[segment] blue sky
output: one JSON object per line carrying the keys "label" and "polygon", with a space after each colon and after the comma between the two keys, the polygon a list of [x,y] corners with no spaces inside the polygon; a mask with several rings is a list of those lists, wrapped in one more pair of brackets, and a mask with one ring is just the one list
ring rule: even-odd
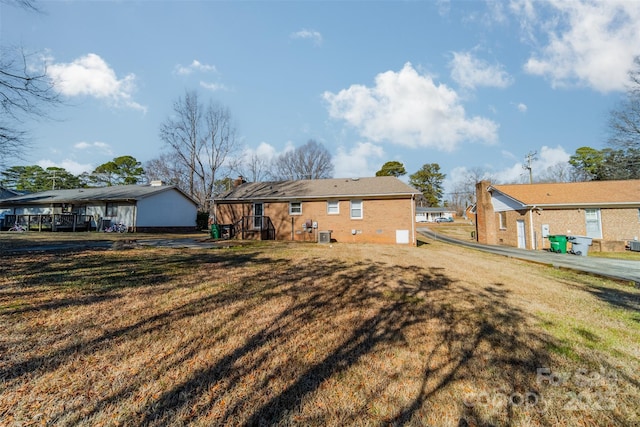
{"label": "blue sky", "polygon": [[44,59],[67,104],[50,112],[54,119],[28,122],[35,148],[27,154],[26,164],[57,165],[77,174],[122,155],[131,155],[144,163],[164,150],[159,135],[160,124],[169,116],[173,102],[188,90],[198,90],[202,100],[212,100],[229,108],[245,151],[269,158],[313,139],[323,143],[333,156],[336,177],[372,176],[388,160],[399,160],[411,174],[427,163],[438,163],[447,177],[448,188],[468,170],[478,168],[491,172],[498,181],[519,182],[526,178],[522,165],[526,153],[537,152],[533,175],[567,159],[579,146],[605,147],[608,113],[622,97],[634,56],[640,55],[640,1],[409,1],[405,2],[365,1],[68,1],[39,2],[43,13],[37,14],[0,4],[1,44],[20,46]]}

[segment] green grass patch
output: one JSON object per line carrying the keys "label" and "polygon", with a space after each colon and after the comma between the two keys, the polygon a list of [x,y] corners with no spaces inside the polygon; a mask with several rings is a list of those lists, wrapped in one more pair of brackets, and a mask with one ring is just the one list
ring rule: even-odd
{"label": "green grass patch", "polygon": [[629,251],[621,252],[598,252],[590,251],[588,254],[589,257],[593,257],[615,259],[640,261],[640,252]]}

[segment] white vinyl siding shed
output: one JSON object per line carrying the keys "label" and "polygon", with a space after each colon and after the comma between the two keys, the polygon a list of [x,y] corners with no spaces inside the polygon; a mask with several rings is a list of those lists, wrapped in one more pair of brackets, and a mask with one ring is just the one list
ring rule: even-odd
{"label": "white vinyl siding shed", "polygon": [[164,191],[166,192],[157,193],[152,196],[139,199],[137,203],[137,227],[184,227],[195,226],[196,212],[193,202],[178,192],[174,191]]}

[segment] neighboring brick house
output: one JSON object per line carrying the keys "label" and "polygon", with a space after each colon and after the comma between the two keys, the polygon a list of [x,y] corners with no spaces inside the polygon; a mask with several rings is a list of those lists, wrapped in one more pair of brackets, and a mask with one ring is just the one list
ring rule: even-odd
{"label": "neighboring brick house", "polygon": [[487,181],[479,182],[476,187],[476,236],[479,243],[504,245],[529,249],[549,249],[548,235],[566,235],[587,236],[593,238],[593,250],[600,251],[622,250],[628,241],[640,238],[640,180],[628,180],[626,181],[596,181],[569,183],[494,185]]}
{"label": "neighboring brick house", "polygon": [[213,220],[221,226],[223,237],[266,240],[320,241],[330,232],[330,241],[343,242],[394,243],[415,245],[415,199],[421,192],[393,177],[371,177],[354,179],[329,179],[248,183],[236,180],[238,184],[231,190],[214,201]]}

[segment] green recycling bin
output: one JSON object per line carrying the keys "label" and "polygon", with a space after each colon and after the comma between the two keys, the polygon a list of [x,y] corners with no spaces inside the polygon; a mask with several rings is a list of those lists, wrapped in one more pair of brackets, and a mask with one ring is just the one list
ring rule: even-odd
{"label": "green recycling bin", "polygon": [[215,239],[221,238],[220,237],[220,228],[218,224],[212,224],[211,227],[211,237]]}
{"label": "green recycling bin", "polygon": [[563,235],[550,235],[548,236],[550,243],[550,251],[557,253],[566,253],[567,247],[567,236]]}

